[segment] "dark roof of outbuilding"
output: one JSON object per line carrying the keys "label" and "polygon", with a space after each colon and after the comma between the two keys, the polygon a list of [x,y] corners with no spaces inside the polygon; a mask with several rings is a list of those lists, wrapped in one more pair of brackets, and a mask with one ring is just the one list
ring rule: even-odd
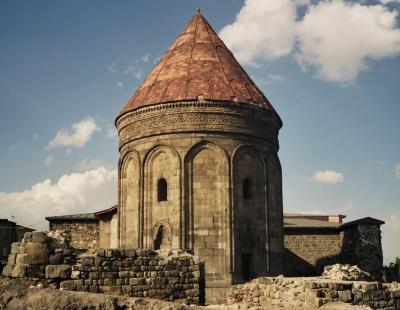
{"label": "dark roof of outbuilding", "polygon": [[380,220],[369,217],[365,217],[360,219],[344,223],[343,224],[330,222],[321,220],[310,219],[298,218],[284,218],[284,228],[287,229],[342,229],[359,225],[381,225],[386,222]]}
{"label": "dark roof of outbuilding", "polygon": [[320,220],[311,219],[297,218],[284,218],[284,228],[287,229],[295,228],[296,229],[304,228],[323,229],[336,229],[342,224],[338,223],[334,223],[326,221]]}
{"label": "dark roof of outbuilding", "polygon": [[376,219],[371,217],[365,217],[360,219],[344,223],[341,226],[341,228],[352,227],[350,226],[361,225],[380,225],[378,226],[385,224],[385,222],[381,220]]}
{"label": "dark roof of outbuilding", "polygon": [[98,218],[102,218],[100,217],[104,216],[115,213],[116,211],[117,213],[117,208],[118,206],[116,205],[107,209],[96,212],[95,215]]}
{"label": "dark roof of outbuilding", "polygon": [[75,214],[69,215],[54,216],[46,217],[45,219],[49,221],[62,221],[75,220],[73,221],[80,220],[84,221],[87,220],[97,220],[106,215],[115,213],[117,210],[117,205],[114,206],[107,209],[92,213]]}
{"label": "dark roof of outbuilding", "polygon": [[86,213],[82,214],[74,214],[70,215],[54,216],[46,217],[45,219],[49,221],[68,220],[97,220],[95,213]]}
{"label": "dark roof of outbuilding", "polygon": [[207,100],[234,101],[238,104],[244,103],[256,105],[270,110],[277,114],[268,100],[251,79],[206,20],[198,10],[186,27],[178,37],[121,111],[120,115],[143,106],[167,102],[186,101],[198,100],[200,98]]}

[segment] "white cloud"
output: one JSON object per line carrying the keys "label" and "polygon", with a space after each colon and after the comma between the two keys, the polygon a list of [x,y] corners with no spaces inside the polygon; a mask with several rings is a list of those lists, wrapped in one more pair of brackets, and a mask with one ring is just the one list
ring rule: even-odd
{"label": "white cloud", "polygon": [[139,58],[141,62],[142,61],[144,63],[149,62],[150,58],[151,55],[148,53],[147,54],[142,56]]}
{"label": "white cloud", "polygon": [[283,76],[279,74],[269,73],[266,77],[258,78],[256,78],[254,79],[257,84],[267,84],[276,83],[285,82],[286,80]]}
{"label": "white cloud", "polygon": [[385,5],[391,3],[400,3],[400,0],[381,0],[381,3]]}
{"label": "white cloud", "polygon": [[39,134],[35,133],[33,136],[33,140],[35,141],[39,139],[40,138]]}
{"label": "white cloud", "polygon": [[55,159],[53,155],[50,155],[46,157],[44,162],[45,166],[49,166],[53,164],[51,163],[53,163]]}
{"label": "white cloud", "polygon": [[109,139],[116,139],[114,138],[118,137],[118,133],[115,127],[114,126],[107,128],[106,138]]}
{"label": "white cloud", "polygon": [[[145,68],[145,64],[149,62],[151,58],[151,54],[148,53],[136,58],[131,58],[122,60],[117,62],[115,61],[110,64],[106,66],[108,71],[115,73],[121,74],[128,77],[132,76],[137,79],[141,79],[146,72]],[[117,84],[118,87],[122,87],[123,85],[122,81],[119,81]]]}
{"label": "white cloud", "polygon": [[[367,5],[340,0],[326,1],[320,1],[313,4],[306,0],[246,0],[234,23],[226,26],[220,32],[221,37],[234,53],[238,60],[246,64],[256,65],[265,60],[270,60],[289,55],[293,55],[302,67],[316,69],[318,78],[339,82],[350,82],[356,79],[360,72],[368,69],[368,61],[400,54],[400,30],[395,23],[399,13],[381,4]],[[304,16],[297,16],[297,8],[301,5],[307,5],[307,10]]]}
{"label": "white cloud", "polygon": [[322,2],[310,7],[303,19],[298,25],[299,50],[297,56],[300,63],[317,68],[320,77],[329,80],[343,82],[355,80],[360,72],[368,68],[368,59],[378,59],[394,55],[400,52],[400,30],[396,28],[396,22],[397,12],[391,11],[381,5],[368,6],[341,1]]}
{"label": "white cloud", "polygon": [[14,216],[18,224],[29,226],[35,223],[42,223],[40,227],[34,227],[43,229],[47,227],[47,222],[43,219],[47,216],[71,214],[92,212],[107,208],[115,204],[117,199],[117,169],[110,170],[100,166],[99,168],[81,173],[75,173],[61,176],[58,181],[54,183],[49,179],[43,181],[33,185],[32,187],[20,192],[4,192],[0,193],[0,213],[4,217],[9,217]]}
{"label": "white cloud", "polygon": [[325,171],[320,170],[316,172],[313,174],[312,179],[318,182],[325,183],[335,184],[340,183],[344,181],[344,176],[342,173],[331,170],[323,170]]}
{"label": "white cloud", "polygon": [[292,50],[295,37],[296,13],[296,5],[290,0],[246,0],[244,5],[238,14],[234,23],[225,26],[219,34],[241,63],[257,65],[259,61],[276,58],[289,54]]}
{"label": "white cloud", "polygon": [[400,178],[400,163],[396,165],[395,170],[395,176],[398,178]]}
{"label": "white cloud", "polygon": [[65,129],[58,131],[56,135],[48,144],[47,148],[52,149],[56,148],[60,146],[70,146],[81,147],[85,145],[90,139],[92,135],[96,132],[100,132],[101,130],[97,125],[94,119],[90,117],[87,117],[79,122],[71,125],[71,130]]}
{"label": "white cloud", "polygon": [[118,88],[122,88],[123,86],[123,84],[120,80],[118,83],[117,81],[117,86]]}

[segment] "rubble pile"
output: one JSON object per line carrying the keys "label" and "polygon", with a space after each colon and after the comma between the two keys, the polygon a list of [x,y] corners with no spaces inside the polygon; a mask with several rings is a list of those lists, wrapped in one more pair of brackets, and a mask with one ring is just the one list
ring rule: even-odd
{"label": "rubble pile", "polygon": [[[11,254],[9,255],[7,264],[3,270],[3,275],[8,277],[19,278],[46,279],[51,279],[58,278],[59,276],[70,277],[65,272],[66,269],[71,269],[71,267],[67,265],[75,261],[75,254],[73,250],[68,248],[61,248],[57,245],[53,244],[51,239],[43,232],[26,232],[22,241],[23,242],[16,242],[11,244]],[[48,282],[51,284],[52,280]]]}
{"label": "rubble pile", "polygon": [[320,277],[290,278],[280,277],[271,277],[259,278],[247,283],[233,286],[228,294],[228,304],[234,304],[247,303],[251,305],[266,308],[277,306],[287,308],[304,308],[319,307],[328,303],[339,302],[361,306],[367,306],[373,309],[400,309],[400,283],[387,283],[360,281],[353,281],[333,280]]}
{"label": "rubble pile", "polygon": [[322,277],[329,279],[335,280],[354,281],[372,281],[373,277],[369,273],[362,270],[356,265],[352,266],[348,264],[337,264],[333,265],[325,266],[323,272]]}

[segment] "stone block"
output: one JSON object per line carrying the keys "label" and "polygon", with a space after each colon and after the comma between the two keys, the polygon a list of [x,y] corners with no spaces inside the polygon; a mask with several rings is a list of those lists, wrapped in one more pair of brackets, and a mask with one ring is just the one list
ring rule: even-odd
{"label": "stone block", "polygon": [[39,265],[43,265],[47,264],[47,253],[39,252],[34,252],[36,253],[26,254],[17,254],[16,259],[16,264],[20,264]]}
{"label": "stone block", "polygon": [[44,243],[47,242],[48,238],[46,234],[44,232],[40,232],[36,231],[34,232],[32,232],[32,242]]}
{"label": "stone block", "polygon": [[88,256],[86,256],[82,258],[82,265],[85,266],[90,266],[90,267],[94,265],[94,257]]}
{"label": "stone block", "polygon": [[16,258],[17,254],[9,254],[8,258],[8,262],[6,263],[11,264],[15,264],[16,262]]}
{"label": "stone block", "polygon": [[60,290],[66,290],[75,291],[77,287],[77,284],[73,281],[75,280],[67,280],[60,283]]}
{"label": "stone block", "polygon": [[353,290],[354,300],[355,302],[359,302],[363,301],[363,292],[358,290],[354,291]]}
{"label": "stone block", "polygon": [[71,266],[69,265],[47,265],[45,270],[46,278],[51,279],[57,278],[60,279],[70,279],[71,277]]}
{"label": "stone block", "polygon": [[64,260],[64,255],[61,253],[56,253],[49,256],[49,264],[54,265],[56,265],[63,264]]}
{"label": "stone block", "polygon": [[99,293],[99,286],[95,285],[90,285],[89,290],[91,293]]}
{"label": "stone block", "polygon": [[75,270],[71,272],[71,279],[79,279],[80,277],[80,271],[76,270]]}
{"label": "stone block", "polygon": [[339,300],[346,303],[351,301],[352,299],[352,295],[350,290],[345,290],[343,291],[339,291],[338,294]]}
{"label": "stone block", "polygon": [[11,276],[15,278],[26,277],[28,265],[26,264],[16,264],[13,269],[12,271],[12,275]]}
{"label": "stone block", "polygon": [[11,277],[12,275],[13,268],[15,267],[15,264],[8,264],[2,269],[4,270],[2,272],[3,276],[7,277]]}
{"label": "stone block", "polygon": [[32,234],[33,236],[32,232],[27,232],[25,233],[23,238],[24,242],[31,242],[32,240]]}
{"label": "stone block", "polygon": [[136,255],[136,249],[125,249],[125,256],[128,257],[135,257]]}
{"label": "stone block", "polygon": [[101,248],[100,248],[96,250],[96,255],[100,257],[104,257],[105,255],[105,249]]}
{"label": "stone block", "polygon": [[29,242],[25,244],[24,245],[24,253],[32,254],[41,253],[46,253],[47,255],[47,251],[48,249],[47,244],[43,243],[35,242]]}
{"label": "stone block", "polygon": [[11,254],[22,254],[23,252],[23,247],[21,242],[15,242],[11,244]]}
{"label": "stone block", "polygon": [[105,257],[111,258],[112,256],[113,258],[113,250],[111,249],[105,249]]}

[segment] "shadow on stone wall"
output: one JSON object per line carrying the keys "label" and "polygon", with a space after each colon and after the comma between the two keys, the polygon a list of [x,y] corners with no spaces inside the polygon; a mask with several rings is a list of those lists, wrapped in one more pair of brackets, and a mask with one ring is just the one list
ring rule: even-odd
{"label": "shadow on stone wall", "polygon": [[316,264],[312,264],[302,258],[291,251],[285,247],[285,276],[320,276],[323,272],[325,266],[339,263],[343,263],[342,260],[341,255],[338,255],[323,257],[317,260]]}

